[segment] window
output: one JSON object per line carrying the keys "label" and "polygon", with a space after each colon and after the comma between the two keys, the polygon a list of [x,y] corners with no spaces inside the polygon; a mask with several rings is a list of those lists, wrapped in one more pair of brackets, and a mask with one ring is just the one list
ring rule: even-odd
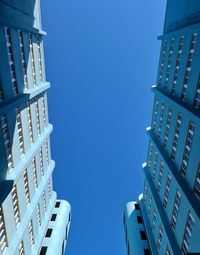
{"label": "window", "polygon": [[152,201],[151,196],[148,201],[148,206],[147,211],[148,217],[150,215],[151,205]]}
{"label": "window", "polygon": [[6,229],[4,219],[3,209],[1,205],[0,208],[0,234],[1,232],[0,239],[0,250],[2,253],[3,255],[8,245],[7,240]]}
{"label": "window", "polygon": [[57,201],[55,205],[56,208],[59,208],[60,206],[60,202]]}
{"label": "window", "polygon": [[35,97],[35,105],[36,117],[37,127],[38,135],[40,135],[41,134],[40,123],[39,108],[38,103],[38,99],[39,98]]}
{"label": "window", "polygon": [[48,183],[48,190],[49,200],[51,197],[51,189],[52,191],[51,186],[51,182],[49,178]]}
{"label": "window", "polygon": [[180,113],[178,113],[176,124],[174,135],[173,143],[172,148],[171,155],[171,159],[174,161],[175,160],[176,152],[178,141],[180,130],[181,124],[182,114]]}
{"label": "window", "polygon": [[161,87],[162,76],[163,74],[164,64],[166,52],[166,48],[167,42],[165,39],[162,44],[162,52],[161,61],[160,70],[159,77],[158,86]]}
{"label": "window", "polygon": [[37,48],[38,46],[39,60],[40,74],[40,80],[42,83],[43,79],[43,73],[42,60],[41,45],[41,41],[40,43],[41,38],[39,37],[38,36]]}
{"label": "window", "polygon": [[12,85],[13,93],[14,96],[18,94],[17,84],[16,73],[14,62],[14,58],[13,49],[12,45],[11,32],[10,28],[6,27],[5,28],[5,34],[7,46],[7,50],[9,63],[10,70],[11,80]]}
{"label": "window", "polygon": [[33,34],[29,33],[29,38],[30,50],[31,64],[32,70],[33,84],[36,85],[36,69],[35,65],[34,52],[32,37],[32,35]]}
{"label": "window", "polygon": [[42,98],[42,105],[43,117],[44,125],[47,126],[46,112],[46,111],[45,107],[46,109],[45,104],[45,95],[43,95]]}
{"label": "window", "polygon": [[31,246],[35,245],[34,244],[34,237],[33,226],[32,219],[29,223],[28,228],[29,226],[29,234]]}
{"label": "window", "polygon": [[161,184],[162,181],[163,167],[164,166],[162,162],[161,161],[160,166],[158,180],[158,184],[157,188],[158,192],[160,192]]}
{"label": "window", "polygon": [[51,221],[55,221],[57,216],[57,214],[52,214]]}
{"label": "window", "polygon": [[146,180],[145,182],[144,189],[144,193],[143,198],[144,196],[144,202],[146,202],[147,193],[148,187]]}
{"label": "window", "polygon": [[196,109],[200,109],[200,73],[199,76],[197,86],[195,95],[193,103],[193,105]]}
{"label": "window", "polygon": [[139,204],[135,203],[137,204],[134,204],[135,208],[135,210],[140,210],[140,208]]}
{"label": "window", "polygon": [[167,246],[165,255],[171,255],[171,253],[168,246]]}
{"label": "window", "polygon": [[27,204],[30,203],[30,195],[29,186],[28,175],[27,170],[25,170],[23,176],[24,180],[24,184],[25,192],[26,200]]}
{"label": "window", "polygon": [[147,240],[145,231],[140,231],[141,240]]}
{"label": "window", "polygon": [[21,117],[21,113],[19,108],[17,108],[16,111],[17,127],[18,131],[19,143],[21,155],[25,154],[24,153],[24,143],[23,134],[22,129],[23,131]]}
{"label": "window", "polygon": [[16,185],[15,185],[12,190],[11,193],[12,201],[13,205],[14,215],[16,225],[18,225],[18,224],[20,221],[20,216],[19,207],[18,198]]}
{"label": "window", "polygon": [[199,200],[200,200],[200,164],[199,162],[196,178],[194,188],[194,193]]}
{"label": "window", "polygon": [[160,118],[158,126],[158,133],[157,136],[159,140],[160,138],[162,126],[162,123],[163,119],[165,106],[165,102],[163,100],[161,108]]}
{"label": "window", "polygon": [[19,43],[20,47],[21,59],[22,67],[24,82],[25,89],[28,89],[28,84],[27,69],[26,61],[25,57],[24,42],[23,38],[23,34],[21,30],[18,31]]}
{"label": "window", "polygon": [[155,177],[156,170],[157,162],[158,154],[159,153],[155,152],[154,161],[152,173],[152,178],[154,181]]}
{"label": "window", "polygon": [[18,247],[19,251],[19,255],[25,255],[24,249],[24,245],[22,240],[19,245],[19,249]]}
{"label": "window", "polygon": [[172,108],[170,105],[168,112],[167,120],[166,125],[165,134],[164,139],[163,148],[166,149],[168,140],[170,126],[172,114]]}
{"label": "window", "polygon": [[43,157],[42,147],[40,147],[39,153],[40,161],[40,165],[41,175],[44,176],[44,170]]}
{"label": "window", "polygon": [[178,52],[176,61],[174,74],[172,88],[171,94],[174,95],[175,95],[175,92],[177,81],[178,76],[179,72],[180,61],[181,59],[182,51],[184,43],[184,37],[183,35],[180,39],[179,44]]}
{"label": "window", "polygon": [[153,144],[151,142],[149,146],[148,160],[148,167],[152,166],[151,165],[151,161],[152,155]]}
{"label": "window", "polygon": [[171,177],[172,176],[168,175],[166,183],[165,191],[164,196],[164,198],[163,205],[165,209],[167,206],[169,192],[171,183]]}
{"label": "window", "polygon": [[195,128],[195,124],[194,123],[190,121],[188,129],[186,141],[184,151],[182,162],[181,169],[181,173],[184,177],[186,175],[188,162],[189,161],[189,157],[192,144],[194,133]]}
{"label": "window", "polygon": [[192,237],[192,233],[194,225],[194,219],[190,212],[189,211],[188,215],[185,229],[183,237],[182,246],[182,253],[183,255],[187,254],[190,243],[191,237]]}
{"label": "window", "polygon": [[170,44],[170,49],[168,59],[167,68],[166,73],[164,86],[164,90],[167,90],[167,87],[170,73],[170,69],[172,57],[173,50],[174,44],[174,38],[172,38]]}
{"label": "window", "polygon": [[39,255],[45,255],[47,251],[47,246],[43,246],[41,249],[41,250]]}
{"label": "window", "polygon": [[140,225],[141,223],[142,225],[143,221],[141,216],[137,216],[137,221]]}
{"label": "window", "polygon": [[34,141],[33,134],[32,120],[31,113],[30,103],[28,101],[27,106],[27,111],[28,121],[28,125],[30,140],[30,141],[32,145]]}
{"label": "window", "polygon": [[155,228],[156,221],[157,213],[156,209],[154,208],[153,216],[152,225],[152,230],[156,229]]}
{"label": "window", "polygon": [[152,126],[153,132],[155,129],[157,116],[158,110],[158,108],[159,100],[157,96],[155,99],[154,109],[153,122]]}
{"label": "window", "polygon": [[33,172],[34,182],[35,189],[37,189],[38,185],[37,173],[36,164],[35,156],[32,161]]}
{"label": "window", "polygon": [[44,212],[46,212],[46,195],[44,190],[42,194],[43,204]]}
{"label": "window", "polygon": [[46,158],[47,166],[49,165],[49,152],[48,145],[48,141],[46,138],[45,145]]}
{"label": "window", "polygon": [[37,219],[38,227],[42,226],[41,225],[41,221],[40,212],[40,206],[38,203],[36,207]]}
{"label": "window", "polygon": [[4,143],[6,152],[8,167],[8,168],[10,171],[13,167],[13,162],[11,150],[11,145],[9,133],[8,128],[7,118],[5,114],[1,116],[1,123],[3,138]]}
{"label": "window", "polygon": [[172,214],[171,225],[173,229],[174,230],[175,230],[177,219],[178,214],[180,206],[181,199],[181,195],[179,191],[177,189],[176,193],[174,203]]}
{"label": "window", "polygon": [[188,86],[188,84],[190,76],[191,67],[194,53],[195,52],[195,48],[197,36],[196,32],[195,34],[193,34],[191,39],[190,48],[188,56],[186,68],[185,72],[183,85],[182,89],[181,98],[183,100],[185,100],[187,90]]}
{"label": "window", "polygon": [[161,225],[160,225],[158,234],[157,245],[158,250],[160,250],[162,240],[163,232]]}
{"label": "window", "polygon": [[52,229],[48,228],[45,236],[46,237],[48,238],[51,237],[52,231]]}
{"label": "window", "polygon": [[144,249],[144,255],[150,255],[151,254],[149,249]]}

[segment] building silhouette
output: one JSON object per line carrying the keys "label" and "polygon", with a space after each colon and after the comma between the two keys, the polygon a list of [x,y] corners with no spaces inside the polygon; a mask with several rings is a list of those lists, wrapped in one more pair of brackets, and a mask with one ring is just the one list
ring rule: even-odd
{"label": "building silhouette", "polygon": [[155,96],[151,127],[147,128],[147,134],[149,138],[149,146],[147,160],[142,166],[145,178],[143,194],[139,196],[139,201],[131,202],[126,205],[124,216],[124,221],[127,249],[129,255],[152,254],[173,255],[200,254],[200,2],[195,0],[167,0],[167,6],[163,34],[158,39],[162,41],[157,80],[157,84],[151,88]]}
{"label": "building silhouette", "polygon": [[40,12],[40,0],[5,0],[0,2],[0,156],[0,254],[16,255],[45,254],[57,255],[64,253],[70,222],[70,206],[68,202],[61,200],[57,200],[56,194],[53,190],[52,175],[55,165],[54,161],[51,159],[50,144],[50,135],[53,129],[48,118],[47,95],[47,90],[50,86],[50,83],[46,81],[43,51],[43,37],[46,33],[42,30]]}

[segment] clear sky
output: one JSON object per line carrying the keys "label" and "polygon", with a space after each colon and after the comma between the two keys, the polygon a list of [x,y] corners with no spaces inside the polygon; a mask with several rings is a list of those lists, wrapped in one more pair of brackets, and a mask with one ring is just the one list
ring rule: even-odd
{"label": "clear sky", "polygon": [[68,200],[72,207],[72,221],[66,253],[70,255],[123,255],[127,254],[125,246],[123,224],[123,210],[126,202],[137,199],[139,194],[143,191],[143,174],[140,166],[146,159],[148,140],[145,130],[150,124],[153,104],[153,95],[150,91],[150,87],[155,83],[156,79],[160,46],[157,36],[162,33],[166,0],[63,0],[57,1],[41,0],[42,10],[43,28],[48,34],[44,41],[47,78],[51,83],[51,88],[48,93],[50,122],[54,124],[54,131],[51,137],[52,157],[56,162],[56,168],[54,172],[54,189],[58,192],[58,197]]}

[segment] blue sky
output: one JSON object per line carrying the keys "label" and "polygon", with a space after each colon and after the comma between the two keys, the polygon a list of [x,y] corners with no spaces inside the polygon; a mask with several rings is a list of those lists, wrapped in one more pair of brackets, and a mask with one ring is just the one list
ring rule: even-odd
{"label": "blue sky", "polygon": [[67,249],[67,255],[119,255],[126,254],[122,219],[125,203],[132,200],[136,200],[143,189],[143,174],[140,166],[146,159],[148,140],[145,130],[150,124],[153,104],[153,95],[150,91],[150,86],[155,83],[158,63],[160,44],[156,39],[162,32],[166,0],[154,0],[150,1],[142,0],[67,0],[55,1],[41,0],[42,8],[43,29],[49,34],[44,41],[47,78],[51,83],[51,88],[48,93],[50,122],[54,124],[54,131],[51,137],[52,157],[56,162],[56,168],[54,172],[54,189],[58,192],[58,197],[68,200],[72,206],[72,222]]}

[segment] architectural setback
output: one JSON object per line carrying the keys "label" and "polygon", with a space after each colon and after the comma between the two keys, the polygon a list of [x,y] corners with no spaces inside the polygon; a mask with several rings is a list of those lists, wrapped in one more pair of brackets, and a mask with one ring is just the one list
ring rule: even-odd
{"label": "architectural setback", "polygon": [[46,34],[42,29],[40,11],[40,0],[5,0],[0,2],[0,121],[0,149],[1,153],[0,164],[0,254],[17,255],[15,254],[26,255],[59,255],[64,254],[71,218],[71,209],[68,202],[61,200],[57,200],[56,194],[53,190],[52,175],[55,165],[54,161],[51,159],[50,142],[50,135],[53,129],[48,118],[47,90],[50,86],[50,83],[46,81],[43,48],[43,38]]}
{"label": "architectural setback", "polygon": [[158,37],[161,42],[161,49],[157,80],[156,86],[152,86],[152,91],[155,95],[151,127],[147,128],[147,134],[149,137],[149,148],[146,162],[142,165],[145,178],[143,194],[139,196],[139,201],[128,203],[125,208],[124,219],[125,232],[128,255],[152,254],[173,255],[200,254],[200,2],[195,0],[168,0],[165,19],[163,35]]}

